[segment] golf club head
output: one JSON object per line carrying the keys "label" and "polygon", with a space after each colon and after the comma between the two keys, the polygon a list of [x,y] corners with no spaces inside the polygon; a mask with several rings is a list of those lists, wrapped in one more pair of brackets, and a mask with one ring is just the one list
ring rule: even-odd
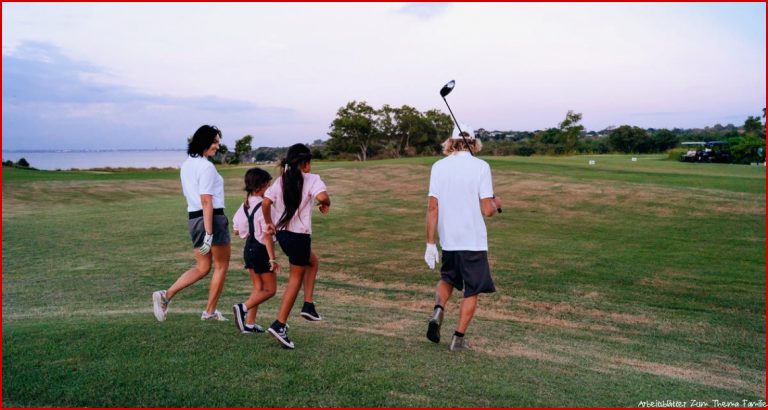
{"label": "golf club head", "polygon": [[443,98],[447,96],[453,89],[455,85],[455,82],[456,81],[452,80],[445,84],[440,91],[440,94]]}

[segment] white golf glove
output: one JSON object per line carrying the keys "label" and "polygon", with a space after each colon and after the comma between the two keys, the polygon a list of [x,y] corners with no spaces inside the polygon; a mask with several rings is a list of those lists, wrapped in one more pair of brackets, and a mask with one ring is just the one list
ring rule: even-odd
{"label": "white golf glove", "polygon": [[439,263],[439,253],[436,244],[427,243],[424,258],[426,262],[430,269],[434,269],[437,263]]}
{"label": "white golf glove", "polygon": [[204,238],[203,244],[200,246],[199,251],[201,255],[205,255],[210,251],[212,243],[213,235],[214,234],[207,234],[207,232]]}

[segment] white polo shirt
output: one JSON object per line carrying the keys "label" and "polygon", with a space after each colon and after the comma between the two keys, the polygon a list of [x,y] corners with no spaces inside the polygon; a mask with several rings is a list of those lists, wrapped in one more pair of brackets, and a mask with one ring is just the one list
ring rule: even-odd
{"label": "white polo shirt", "polygon": [[181,167],[180,173],[183,192],[187,200],[188,206],[188,212],[192,212],[202,210],[202,204],[200,195],[205,194],[213,195],[213,209],[224,208],[224,183],[223,179],[217,172],[215,167],[209,160],[204,157],[193,157],[189,156],[183,163]]}
{"label": "white polo shirt", "polygon": [[438,200],[438,222],[437,227],[441,248],[448,251],[488,251],[487,233],[480,206],[480,199],[493,197],[493,187],[490,167],[486,162],[471,155],[465,151],[458,151],[436,162],[432,167],[430,179],[429,196],[434,197]]}

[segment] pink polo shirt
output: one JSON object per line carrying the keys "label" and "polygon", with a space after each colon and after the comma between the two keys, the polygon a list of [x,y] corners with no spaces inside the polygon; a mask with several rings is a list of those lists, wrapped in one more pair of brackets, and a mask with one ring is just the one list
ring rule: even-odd
{"label": "pink polo shirt", "polygon": [[[317,174],[303,173],[304,183],[303,181],[302,199],[297,211],[287,225],[285,229],[291,232],[305,234],[312,234],[311,219],[313,207],[313,199],[322,192],[327,191],[326,186]],[[270,199],[273,203],[273,223],[277,225],[281,215],[283,214],[284,208],[282,184],[282,177],[278,177],[274,182],[266,191],[264,197]]]}
{"label": "pink polo shirt", "polygon": [[[232,218],[233,229],[237,230],[240,238],[247,239],[249,232],[249,223],[242,203]],[[266,230],[262,208],[256,211],[253,217],[254,223],[255,237],[260,243],[264,244],[263,237]],[[263,198],[259,196],[251,196],[248,198],[249,208],[248,212],[251,213],[256,205],[262,202]],[[276,213],[273,206],[272,211],[272,217],[274,221],[280,216]],[[273,242],[275,239],[273,235]]]}

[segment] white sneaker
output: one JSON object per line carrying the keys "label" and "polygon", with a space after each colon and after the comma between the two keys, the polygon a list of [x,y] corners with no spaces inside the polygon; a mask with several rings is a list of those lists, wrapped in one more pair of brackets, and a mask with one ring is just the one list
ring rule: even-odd
{"label": "white sneaker", "polygon": [[210,314],[205,311],[203,311],[201,316],[201,320],[206,320],[225,321],[229,321],[223,315],[220,311],[216,310],[214,312]]}
{"label": "white sneaker", "polygon": [[170,301],[166,299],[166,292],[167,291],[163,290],[153,292],[153,308],[154,314],[157,320],[163,322],[166,318],[168,305]]}
{"label": "white sneaker", "polygon": [[254,326],[245,325],[243,330],[242,333],[254,333],[252,334],[259,333],[264,333],[265,331],[263,327],[257,324],[252,325]]}

